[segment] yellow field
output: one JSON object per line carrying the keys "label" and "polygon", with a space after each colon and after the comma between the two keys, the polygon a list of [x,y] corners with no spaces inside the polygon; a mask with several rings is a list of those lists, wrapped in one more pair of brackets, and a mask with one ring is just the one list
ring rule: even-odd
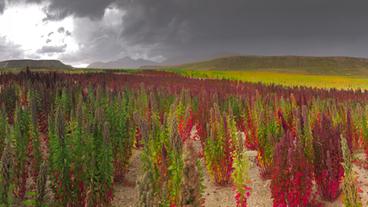
{"label": "yellow field", "polygon": [[287,73],[268,71],[188,71],[180,70],[177,72],[187,77],[202,78],[223,79],[238,80],[248,82],[259,82],[267,84],[277,84],[287,86],[303,86],[321,88],[351,89],[364,89],[368,90],[368,77],[343,76],[323,75],[300,74],[294,73]]}

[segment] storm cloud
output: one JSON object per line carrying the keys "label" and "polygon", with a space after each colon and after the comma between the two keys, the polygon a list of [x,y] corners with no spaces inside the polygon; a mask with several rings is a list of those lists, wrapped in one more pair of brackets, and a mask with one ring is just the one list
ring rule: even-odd
{"label": "storm cloud", "polygon": [[58,33],[64,33],[65,32],[65,28],[63,27],[59,27],[58,29]]}
{"label": "storm cloud", "polygon": [[199,59],[219,54],[233,53],[252,54],[264,54],[268,55],[277,54],[320,55],[351,55],[364,56],[368,55],[367,42],[368,28],[363,26],[368,20],[368,15],[365,10],[368,5],[367,1],[359,0],[355,1],[331,0],[324,1],[314,0],[303,1],[285,0],[276,1],[260,0],[216,0],[189,0],[185,1],[175,0],[162,0],[158,1],[140,0],[124,1],[119,5],[127,12],[124,18],[124,31],[122,35],[127,41],[133,44],[157,44],[157,51],[167,57],[171,56],[176,58],[185,57],[189,59]]}
{"label": "storm cloud", "polygon": [[177,63],[197,60],[230,54],[277,55],[351,56],[368,57],[368,29],[365,25],[368,20],[368,0],[354,0],[350,1],[340,0],[304,0],[300,1],[290,0],[271,1],[267,0],[134,0],[38,0],[38,2],[49,2],[44,10],[47,15],[45,21],[56,21],[71,16],[75,18],[75,30],[73,36],[81,46],[79,51],[69,54],[64,54],[63,58],[76,61],[77,59],[101,61],[130,56],[155,60],[166,60],[165,63]]}
{"label": "storm cloud", "polygon": [[[366,10],[368,2],[363,0],[346,1],[340,0],[328,0],[324,1],[316,0],[301,1],[287,0],[274,1],[262,0],[178,0],[160,0],[156,1],[146,0],[118,0],[113,3],[125,12],[122,23],[121,41],[130,46],[145,48],[150,48],[151,56],[160,55],[172,62],[189,61],[232,53],[270,55],[286,54],[305,55],[338,55],[367,56],[368,30],[364,25],[368,20],[368,14]],[[91,9],[91,13],[81,12],[77,16],[91,16],[98,18],[100,14]],[[102,1],[99,5],[108,6],[111,1]],[[72,11],[73,8],[63,8]]]}
{"label": "storm cloud", "polygon": [[70,15],[73,15],[79,17],[87,17],[93,19],[100,19],[103,15],[106,7],[110,5],[115,0],[51,0],[50,5],[46,8],[47,14],[47,20],[56,20],[64,18]]}
{"label": "storm cloud", "polygon": [[5,7],[5,0],[0,0],[0,14],[4,12],[3,11]]}
{"label": "storm cloud", "polygon": [[37,53],[45,53],[49,54],[56,53],[61,53],[65,52],[66,47],[67,47],[66,43],[65,45],[55,46],[43,46],[41,49],[37,50]]}

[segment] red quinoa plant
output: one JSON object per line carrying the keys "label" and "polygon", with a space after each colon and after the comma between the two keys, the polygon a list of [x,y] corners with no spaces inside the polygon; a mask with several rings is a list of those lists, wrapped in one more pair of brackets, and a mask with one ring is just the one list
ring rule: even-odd
{"label": "red quinoa plant", "polygon": [[334,200],[339,196],[341,191],[340,186],[341,181],[344,171],[342,164],[341,164],[343,160],[340,142],[340,135],[341,133],[340,126],[333,126],[331,118],[327,113],[323,113],[321,118],[317,120],[313,127],[312,131],[313,137],[314,161],[314,171],[318,190],[324,200],[332,201]]}
{"label": "red quinoa plant", "polygon": [[306,157],[302,148],[301,140],[296,135],[295,130],[287,129],[284,135],[276,146],[273,161],[274,162],[272,174],[271,189],[273,200],[273,206],[278,207],[285,206],[307,206],[310,204],[312,192],[313,170],[312,165]]}
{"label": "red quinoa plant", "polygon": [[252,112],[252,108],[251,108],[250,104],[249,104],[246,110],[244,121],[246,126],[244,126],[244,132],[246,137],[245,142],[246,147],[251,150],[256,150],[258,146],[257,127],[255,121],[255,115],[253,114],[257,112]]}
{"label": "red quinoa plant", "polygon": [[368,107],[366,107],[363,109],[361,122],[362,138],[363,146],[366,158],[367,160],[368,158],[368,122],[367,117]]}
{"label": "red quinoa plant", "polygon": [[194,122],[192,112],[190,108],[189,107],[184,115],[184,116],[179,117],[178,131],[180,136],[183,143],[188,139],[190,139],[194,125]]}

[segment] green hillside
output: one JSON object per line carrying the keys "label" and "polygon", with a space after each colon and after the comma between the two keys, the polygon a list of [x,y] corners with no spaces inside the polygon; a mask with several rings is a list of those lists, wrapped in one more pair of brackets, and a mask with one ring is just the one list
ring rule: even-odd
{"label": "green hillside", "polygon": [[16,68],[21,69],[28,68],[26,67],[33,69],[72,69],[72,67],[63,63],[59,60],[38,60],[24,59],[21,59],[17,60],[8,60],[0,62],[0,69],[16,69]]}
{"label": "green hillside", "polygon": [[320,57],[298,56],[233,56],[231,57],[226,57],[200,62],[185,64],[175,67],[176,69],[191,70],[219,70],[223,71],[248,70],[267,71],[308,74],[333,75],[362,76],[360,75],[368,76],[368,59],[363,58],[343,57]]}

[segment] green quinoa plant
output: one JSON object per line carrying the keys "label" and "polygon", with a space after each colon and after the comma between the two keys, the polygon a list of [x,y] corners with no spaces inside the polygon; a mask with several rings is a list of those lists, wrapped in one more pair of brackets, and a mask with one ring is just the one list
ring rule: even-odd
{"label": "green quinoa plant", "polygon": [[343,190],[343,202],[344,206],[349,207],[360,207],[363,205],[362,204],[357,191],[356,182],[353,172],[352,167],[352,155],[350,151],[350,149],[347,143],[348,143],[345,137],[341,135],[341,146],[344,160],[343,165],[344,169]]}

